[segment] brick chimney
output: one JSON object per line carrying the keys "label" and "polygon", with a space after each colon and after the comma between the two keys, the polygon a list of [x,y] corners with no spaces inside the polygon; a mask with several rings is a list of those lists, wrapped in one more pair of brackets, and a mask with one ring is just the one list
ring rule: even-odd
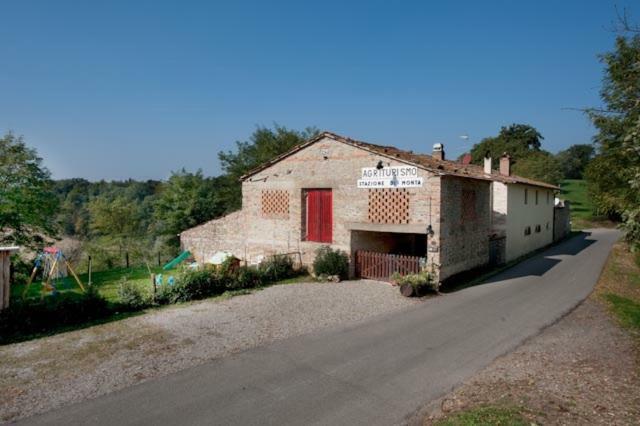
{"label": "brick chimney", "polygon": [[439,160],[445,160],[445,155],[444,148],[443,144],[439,143],[433,144],[433,148],[432,157]]}
{"label": "brick chimney", "polygon": [[461,161],[462,164],[465,165],[471,164],[472,160],[472,158],[471,154],[467,153],[465,153],[462,158]]}
{"label": "brick chimney", "polygon": [[504,153],[500,159],[500,174],[506,176],[510,176],[510,156],[506,153]]}
{"label": "brick chimney", "polygon": [[492,158],[487,154],[484,158],[484,173],[487,174],[491,174],[492,172]]}

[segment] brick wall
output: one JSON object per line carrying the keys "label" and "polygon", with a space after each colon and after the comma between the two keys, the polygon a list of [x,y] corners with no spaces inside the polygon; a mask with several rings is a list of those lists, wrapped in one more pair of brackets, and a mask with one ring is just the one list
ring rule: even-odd
{"label": "brick wall", "polygon": [[446,176],[441,181],[442,185],[440,227],[440,281],[463,271],[487,264],[489,260],[489,236],[491,232],[491,221],[490,198],[491,189],[490,182]]}

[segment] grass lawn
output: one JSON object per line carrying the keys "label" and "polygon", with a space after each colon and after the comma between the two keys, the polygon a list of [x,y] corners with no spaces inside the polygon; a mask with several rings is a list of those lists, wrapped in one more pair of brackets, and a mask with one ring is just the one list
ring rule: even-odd
{"label": "grass lawn", "polygon": [[573,220],[577,219],[588,220],[593,218],[593,205],[587,193],[587,183],[583,180],[575,180],[569,179],[563,181],[561,184],[561,196],[565,199],[571,201],[571,216]]}
{"label": "grass lawn", "polygon": [[516,409],[486,406],[472,409],[455,414],[445,419],[439,421],[434,425],[441,426],[458,426],[503,425],[526,426],[531,423]]}
{"label": "grass lawn", "polygon": [[561,193],[560,197],[570,201],[571,203],[571,215],[572,229],[575,231],[593,227],[614,227],[617,225],[604,217],[593,216],[594,206],[588,194],[587,187],[587,182],[584,180],[578,180],[566,179],[561,184]]}
{"label": "grass lawn", "polygon": [[[101,294],[110,302],[116,302],[119,283],[124,278],[151,292],[152,288],[150,275],[147,267],[136,267],[132,268],[116,268],[104,271],[97,271],[92,273],[92,283],[98,287]],[[81,292],[73,277],[70,275],[66,277],[55,281],[55,285],[59,292]],[[40,298],[42,290],[42,281],[35,281],[30,285],[26,298]],[[11,297],[15,300],[21,298],[25,285],[12,285]],[[151,272],[157,274],[162,273],[165,278],[177,272],[175,270],[171,271],[162,271],[162,267],[151,268]],[[88,282],[88,274],[79,274],[78,276],[81,282],[86,286]]]}
{"label": "grass lawn", "polygon": [[[98,287],[100,294],[110,302],[118,302],[118,288],[121,281],[124,277],[129,282],[133,283],[149,293],[153,291],[149,270],[145,267],[136,267],[132,268],[116,268],[104,271],[92,272],[92,283]],[[70,275],[55,282],[55,286],[60,293],[69,292],[81,292],[73,277]],[[34,281],[29,287],[26,298],[40,298],[42,293],[42,281]],[[304,274],[267,285],[282,284],[292,284],[311,281],[311,276]],[[12,284],[11,296],[12,300],[17,300],[21,298],[25,287],[24,285]],[[167,271],[163,271],[161,267],[151,268],[151,272],[155,274],[162,274],[165,284],[169,276],[175,276],[177,269]],[[88,274],[78,274],[80,280],[85,286],[88,282]]]}
{"label": "grass lawn", "polygon": [[604,283],[604,288],[600,290],[601,296],[606,302],[610,310],[623,325],[636,333],[640,332],[640,254],[630,252],[628,245],[623,243],[618,243],[614,247],[607,264],[603,272],[601,279]]}

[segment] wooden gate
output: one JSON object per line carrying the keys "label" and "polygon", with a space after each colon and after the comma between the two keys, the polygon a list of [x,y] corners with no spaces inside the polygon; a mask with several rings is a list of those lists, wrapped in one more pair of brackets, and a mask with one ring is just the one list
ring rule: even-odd
{"label": "wooden gate", "polygon": [[396,272],[402,275],[414,274],[420,272],[426,261],[424,257],[401,255],[364,251],[356,251],[356,274],[358,277],[385,281],[389,281],[392,274]]}

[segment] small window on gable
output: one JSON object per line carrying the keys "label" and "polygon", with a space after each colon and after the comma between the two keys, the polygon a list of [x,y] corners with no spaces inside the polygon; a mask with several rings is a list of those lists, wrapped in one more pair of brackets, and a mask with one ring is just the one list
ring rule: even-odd
{"label": "small window on gable", "polygon": [[525,227],[524,231],[524,235],[527,236],[531,234],[531,228],[532,227],[529,226]]}
{"label": "small window on gable", "polygon": [[546,230],[549,230],[549,222],[547,222],[546,225]]}
{"label": "small window on gable", "polygon": [[539,192],[537,189],[535,192],[535,204],[538,205],[539,201]]}
{"label": "small window on gable", "polygon": [[541,225],[536,225],[535,227],[535,231],[536,233],[540,233],[541,231]]}
{"label": "small window on gable", "polygon": [[528,204],[528,190],[526,187],[524,190],[524,203],[525,205]]}

